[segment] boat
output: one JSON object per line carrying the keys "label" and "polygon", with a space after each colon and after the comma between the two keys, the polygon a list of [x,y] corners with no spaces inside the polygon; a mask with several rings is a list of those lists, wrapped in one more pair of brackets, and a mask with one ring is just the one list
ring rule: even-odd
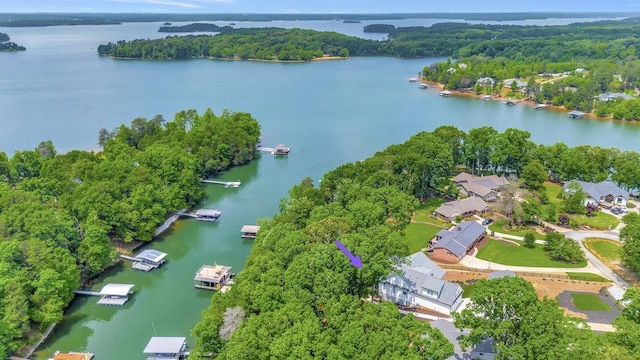
{"label": "boat", "polygon": [[539,110],[546,108],[549,105],[545,104],[536,104],[534,107],[534,109]]}
{"label": "boat", "polygon": [[418,80],[419,79],[415,77],[411,77],[410,79],[409,77],[409,82],[417,82]]}
{"label": "boat", "polygon": [[513,100],[508,100],[504,103],[508,106],[513,106],[517,104],[517,102]]}
{"label": "boat", "polygon": [[285,146],[284,144],[278,144],[274,149],[273,154],[276,155],[286,155],[290,152],[290,148]]}
{"label": "boat", "polygon": [[440,96],[447,97],[452,95],[452,92],[447,90],[444,90],[439,93]]}
{"label": "boat", "polygon": [[491,95],[484,95],[482,98],[482,99],[488,101],[489,99],[490,101],[492,97],[491,96]]}
{"label": "boat", "polygon": [[578,111],[572,111],[567,114],[568,119],[569,118],[575,119],[578,118],[582,118],[586,115],[584,112]]}
{"label": "boat", "polygon": [[427,89],[428,87],[428,85],[424,83],[421,83],[417,86],[421,89]]}

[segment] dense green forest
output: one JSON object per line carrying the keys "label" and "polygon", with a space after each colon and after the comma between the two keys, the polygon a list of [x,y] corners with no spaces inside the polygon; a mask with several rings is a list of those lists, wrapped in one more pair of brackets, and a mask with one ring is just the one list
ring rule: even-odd
{"label": "dense green forest", "polygon": [[98,46],[98,54],[116,57],[152,59],[178,59],[198,57],[207,57],[219,59],[253,59],[295,61],[307,61],[327,55],[345,57],[352,55],[371,55],[379,53],[379,44],[374,41],[362,39],[333,32],[320,32],[311,30],[295,29],[263,28],[251,28],[230,30],[217,35],[209,35],[174,37],[152,40],[134,40],[129,42],[121,41]]}
{"label": "dense green forest", "polygon": [[639,13],[619,12],[600,13],[562,12],[521,12],[517,13],[408,13],[386,14],[291,14],[264,14],[248,13],[236,14],[232,13],[222,14],[206,14],[188,13],[184,14],[148,13],[0,13],[0,27],[48,26],[65,25],[92,25],[119,24],[125,22],[158,22],[173,21],[177,22],[198,21],[261,21],[266,22],[279,20],[288,21],[323,20],[395,20],[423,18],[428,19],[459,19],[470,20],[503,21],[556,18],[590,18],[639,16]]}
{"label": "dense green forest", "polygon": [[[288,198],[282,200],[279,214],[272,219],[265,219],[244,269],[229,292],[214,294],[210,308],[203,313],[203,320],[192,330],[198,341],[192,356],[211,354],[221,359],[252,358],[261,359],[294,357],[298,359],[375,358],[443,359],[451,355],[451,348],[437,331],[409,316],[401,318],[393,305],[372,303],[361,300],[372,292],[380,278],[392,271],[392,265],[408,252],[403,230],[409,224],[418,199],[446,194],[456,169],[466,167],[475,173],[527,173],[529,163],[541,163],[558,180],[570,179],[599,180],[611,175],[624,186],[639,185],[640,153],[586,146],[570,148],[563,144],[548,146],[534,144],[525,130],[509,129],[501,133],[490,127],[475,128],[466,133],[452,126],[442,126],[431,132],[420,132],[403,144],[393,145],[366,160],[343,165],[323,175],[318,189],[308,177],[290,190]],[[633,340],[639,334],[640,320],[621,317],[616,323],[617,332],[608,337],[594,335],[580,319],[565,317],[555,300],[538,301],[532,286],[521,279],[508,279],[484,282],[472,297],[477,305],[456,316],[456,324],[473,330],[463,343],[474,344],[489,336],[501,335],[499,348],[514,358],[582,359],[609,358],[632,359],[638,346]],[[332,244],[337,238],[362,259],[364,267],[359,270],[349,265],[349,260]]]}
{"label": "dense green forest", "polygon": [[105,148],[100,152],[71,151],[65,154],[57,154],[52,142],[43,142],[35,150],[18,151],[10,158],[0,151],[0,359],[24,345],[32,329],[40,331],[61,319],[63,312],[79,285],[113,263],[116,254],[110,241],[149,241],[165,218],[177,210],[194,205],[203,197],[201,178],[253,159],[260,134],[259,123],[248,114],[225,112],[217,116],[209,109],[200,116],[194,109],[177,113],[173,121],[166,122],[161,115],[152,119],[136,118],[129,127],[123,125],[111,131],[100,130],[99,143]]}
{"label": "dense green forest", "polygon": [[364,26],[363,31],[366,33],[389,33],[395,30],[397,28],[393,25],[387,24],[372,24]]}
{"label": "dense green forest", "polygon": [[[587,112],[593,111],[600,116],[611,115],[614,119],[640,120],[640,101],[615,98],[602,100],[596,96],[609,92],[635,97],[640,86],[640,60],[636,51],[640,43],[640,22],[629,18],[627,21],[606,21],[547,27],[470,25],[464,24],[437,24],[429,29],[399,29],[390,35],[397,41],[408,41],[420,48],[428,48],[434,56],[440,50],[440,55],[448,54],[456,58],[455,62],[450,60],[425,67],[423,72],[426,79],[444,84],[447,88],[459,90],[469,89],[479,93],[498,94],[503,88],[508,88],[511,84],[503,84],[501,80],[518,78],[527,83],[526,89],[512,88],[509,96],[530,98],[538,102],[562,106]],[[485,84],[476,84],[477,80],[486,76],[497,81],[492,87]]]}
{"label": "dense green forest", "polygon": [[159,32],[171,33],[190,32],[223,32],[228,31],[234,28],[230,26],[219,26],[215,24],[205,23],[193,23],[188,25],[176,26],[161,26],[158,31]]}
{"label": "dense green forest", "polygon": [[13,42],[10,42],[10,38],[8,34],[0,32],[0,51],[22,51],[26,50],[26,48],[17,44]]}

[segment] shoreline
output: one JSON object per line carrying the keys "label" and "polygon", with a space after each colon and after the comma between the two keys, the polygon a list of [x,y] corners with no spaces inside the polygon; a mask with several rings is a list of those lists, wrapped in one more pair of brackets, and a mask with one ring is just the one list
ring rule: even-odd
{"label": "shoreline", "polygon": [[182,59],[169,58],[163,59],[138,58],[126,57],[119,57],[110,55],[102,54],[97,54],[100,56],[105,56],[111,59],[116,60],[133,60],[156,61],[168,61],[181,60],[204,59],[212,60],[231,61],[252,61],[256,62],[277,63],[308,63],[317,61],[338,60],[346,60],[351,57],[330,56],[326,56],[315,58],[308,60],[285,60],[273,59],[269,60],[265,59],[257,59],[252,58],[244,59],[238,57],[230,58],[220,58],[200,56],[201,57],[193,57]]}
{"label": "shoreline", "polygon": [[[623,120],[614,119],[611,115],[604,117],[598,116],[592,112],[587,112],[582,119],[587,119],[601,121],[610,121],[620,123],[640,125],[640,121],[628,120],[621,119]],[[503,102],[508,100],[512,100],[516,102],[516,104],[522,104],[534,108],[538,103],[529,99],[514,99],[497,95],[491,95],[491,99],[488,101],[499,101]],[[483,97],[488,94],[480,94],[478,95],[473,92],[469,92],[457,90],[448,90],[452,92],[452,96],[474,98],[480,100],[484,100]],[[547,106],[541,110],[549,110],[559,112],[568,113],[572,111],[564,106],[558,106],[550,104],[546,104]],[[436,82],[425,80],[419,80],[418,83],[424,83],[441,91],[444,89],[444,85]],[[579,118],[571,120],[581,120]]]}

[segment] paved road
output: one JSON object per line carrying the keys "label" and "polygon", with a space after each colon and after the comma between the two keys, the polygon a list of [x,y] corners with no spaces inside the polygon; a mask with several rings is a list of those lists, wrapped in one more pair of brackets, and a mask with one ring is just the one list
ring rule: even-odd
{"label": "paved road", "polygon": [[602,238],[617,241],[619,241],[619,236],[612,232],[587,232],[569,231],[562,234],[578,242],[583,249],[587,260],[605,276],[613,280],[616,284],[625,289],[631,286],[628,283],[609,268],[586,248],[583,243],[583,239],[591,237]]}

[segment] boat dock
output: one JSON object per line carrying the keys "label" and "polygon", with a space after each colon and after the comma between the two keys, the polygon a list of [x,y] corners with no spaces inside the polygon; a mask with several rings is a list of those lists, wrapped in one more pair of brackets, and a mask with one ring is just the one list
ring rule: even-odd
{"label": "boat dock", "polygon": [[283,144],[278,144],[275,148],[265,147],[260,146],[256,147],[256,150],[262,152],[266,152],[275,155],[287,155],[290,151],[291,149]]}
{"label": "boat dock", "polygon": [[448,90],[444,90],[439,93],[439,96],[448,97],[452,95],[453,94],[452,92]]}
{"label": "boat dock", "polygon": [[77,290],[73,292],[78,295],[95,296],[101,296],[100,300],[98,300],[98,304],[103,305],[112,305],[121,306],[125,304],[128,300],[128,295],[132,294],[131,289],[135,286],[132,284],[117,284],[111,283],[104,286],[99,292],[87,290]]}
{"label": "boat dock", "polygon": [[89,360],[93,359],[94,355],[93,353],[77,352],[61,353],[63,352],[57,351],[56,351],[52,360]]}
{"label": "boat dock", "polygon": [[186,337],[152,337],[142,352],[147,356],[146,360],[167,360],[171,359],[176,360],[189,356],[189,353],[186,349],[187,346],[186,341]]}
{"label": "boat dock", "polygon": [[536,104],[534,108],[534,109],[539,110],[544,109],[549,106],[546,104]]}
{"label": "boat dock", "polygon": [[227,182],[223,181],[211,180],[203,179],[202,181],[203,183],[214,184],[219,184],[224,185],[225,188],[233,187],[234,188],[238,188],[241,184],[241,182],[240,181],[234,182]]}
{"label": "boat dock", "polygon": [[229,285],[234,274],[230,272],[231,267],[222,265],[216,265],[203,265],[197,272],[194,278],[196,288],[210,290],[217,290],[222,291],[222,288]]}
{"label": "boat dock", "polygon": [[221,216],[222,212],[221,210],[213,209],[199,209],[194,213],[183,211],[176,213],[181,216],[186,216],[194,218],[199,221],[215,221]]}
{"label": "boat dock", "polygon": [[244,225],[241,229],[241,238],[244,238],[255,239],[260,228],[260,226],[252,225]]}
{"label": "boat dock", "polygon": [[167,254],[153,249],[147,249],[138,254],[137,256],[133,257],[122,254],[121,253],[120,257],[127,260],[133,261],[132,268],[138,270],[147,272],[159,267],[165,263]]}
{"label": "boat dock", "polygon": [[260,152],[265,152],[272,153],[274,152],[274,148],[272,148],[259,146],[255,149]]}
{"label": "boat dock", "polygon": [[569,118],[575,119],[577,118],[581,118],[585,117],[586,113],[579,111],[572,111],[567,114],[568,119]]}

